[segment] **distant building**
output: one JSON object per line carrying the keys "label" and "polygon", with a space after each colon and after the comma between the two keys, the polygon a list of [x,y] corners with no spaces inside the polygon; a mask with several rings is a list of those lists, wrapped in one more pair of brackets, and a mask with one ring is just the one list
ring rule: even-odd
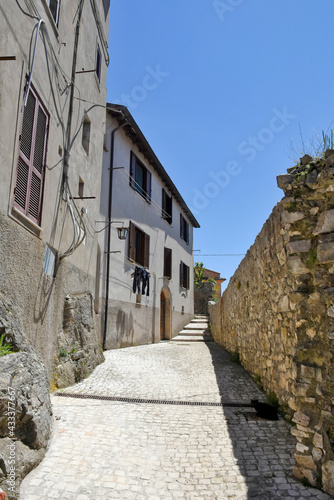
{"label": "distant building", "polygon": [[203,281],[208,281],[209,277],[215,280],[216,284],[213,289],[216,295],[216,297],[218,300],[221,296],[221,285],[226,279],[220,277],[220,273],[218,272],[207,269],[206,270],[205,268]]}
{"label": "distant building", "polygon": [[[100,250],[104,257],[101,264],[99,290],[99,308],[104,311],[104,345],[108,349],[156,342],[174,337],[194,315],[193,239],[193,228],[199,228],[198,223],[171,179],[159,161],[131,114],[125,106],[107,104],[107,126],[103,167],[99,242]],[[129,230],[126,240],[118,239],[118,232],[123,227]]]}

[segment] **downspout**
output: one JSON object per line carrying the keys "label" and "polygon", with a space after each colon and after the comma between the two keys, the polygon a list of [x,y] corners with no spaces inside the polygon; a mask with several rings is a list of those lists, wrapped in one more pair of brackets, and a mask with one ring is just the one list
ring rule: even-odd
{"label": "downspout", "polygon": [[110,159],[109,178],[108,210],[107,229],[107,257],[106,278],[105,301],[104,333],[103,336],[103,350],[106,350],[106,343],[108,323],[108,313],[109,291],[110,267],[110,255],[111,241],[110,243],[111,235],[111,222],[112,200],[113,173],[114,165],[114,143],[115,133],[126,125],[128,124],[127,120],[126,122],[113,129],[111,133]]}
{"label": "downspout", "polygon": [[75,34],[72,65],[71,84],[69,104],[68,119],[67,124],[64,157],[63,182],[67,179],[69,163],[70,152],[69,151],[71,140],[71,128],[73,113],[74,94],[75,80],[77,57],[79,38],[80,26],[83,8],[84,0],[80,0],[78,11],[78,15]]}

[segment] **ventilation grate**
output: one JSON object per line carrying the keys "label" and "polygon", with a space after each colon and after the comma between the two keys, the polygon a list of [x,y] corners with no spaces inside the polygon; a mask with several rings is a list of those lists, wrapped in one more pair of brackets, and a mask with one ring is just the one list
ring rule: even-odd
{"label": "ventilation grate", "polygon": [[54,394],[55,396],[72,398],[83,399],[87,399],[109,401],[121,402],[130,403],[153,404],[175,405],[190,406],[200,406],[223,407],[250,408],[254,406],[250,403],[238,402],[223,402],[219,403],[215,402],[208,402],[186,401],[159,400],[149,399],[134,398],[106,396],[89,394],[69,393],[61,393],[59,392]]}

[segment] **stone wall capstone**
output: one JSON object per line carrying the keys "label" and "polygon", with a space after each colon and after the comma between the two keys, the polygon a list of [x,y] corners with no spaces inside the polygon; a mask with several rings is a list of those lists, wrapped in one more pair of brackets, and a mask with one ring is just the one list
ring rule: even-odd
{"label": "stone wall capstone", "polygon": [[277,178],[278,186],[284,190],[285,197],[276,206],[232,278],[219,304],[209,307],[212,318],[212,334],[215,340],[230,352],[238,353],[242,365],[261,383],[266,391],[275,393],[285,416],[293,422],[292,433],[297,438],[294,473],[296,477],[322,489],[334,496],[334,150],[328,150],[322,159],[313,159],[308,156],[302,158],[300,164]]}

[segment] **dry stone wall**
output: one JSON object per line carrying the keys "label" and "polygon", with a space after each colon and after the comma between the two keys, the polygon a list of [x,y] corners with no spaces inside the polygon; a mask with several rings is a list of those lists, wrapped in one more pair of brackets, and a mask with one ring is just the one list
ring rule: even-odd
{"label": "dry stone wall", "polygon": [[292,433],[297,439],[294,472],[295,476],[323,489],[334,496],[334,150],[329,150],[322,159],[313,159],[307,155],[301,159],[300,164],[277,178],[278,186],[283,189],[285,196],[275,208],[235,273],[223,295],[221,303],[210,307],[213,338],[229,351],[238,353],[241,363],[268,392],[274,392],[286,416],[293,421]]}

